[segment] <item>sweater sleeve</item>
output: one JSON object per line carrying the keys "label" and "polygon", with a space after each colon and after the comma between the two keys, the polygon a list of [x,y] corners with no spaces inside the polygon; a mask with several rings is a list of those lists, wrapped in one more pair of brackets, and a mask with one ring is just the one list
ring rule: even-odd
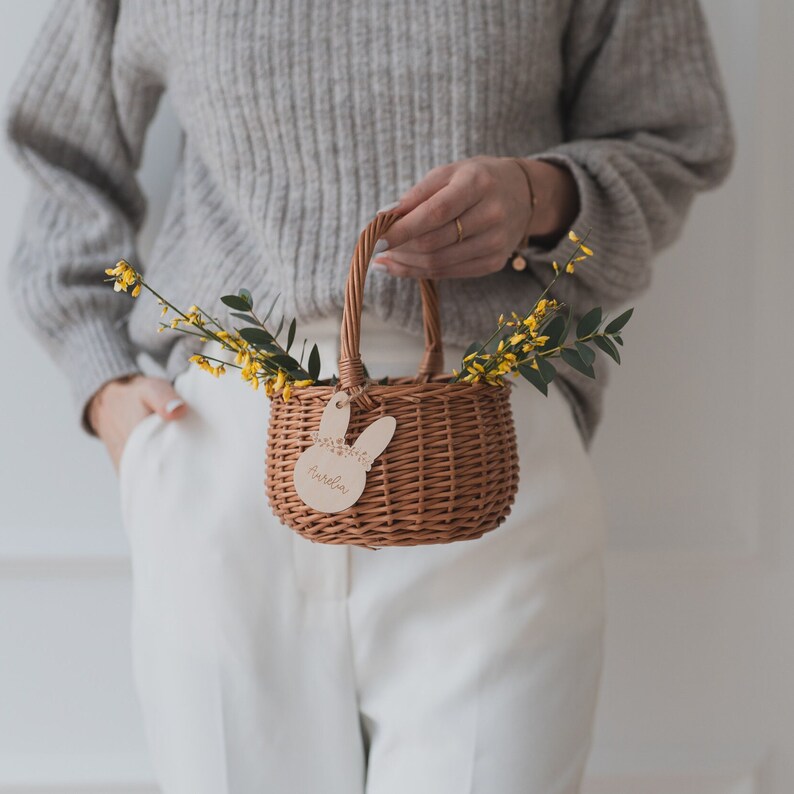
{"label": "sweater sleeve", "polygon": [[[583,311],[597,304],[608,310],[643,292],[651,282],[651,256],[677,238],[695,192],[717,186],[728,173],[734,156],[734,139],[725,96],[704,17],[696,0],[574,0],[563,42],[564,75],[561,99],[565,141],[532,157],[568,167],[577,183],[581,209],[572,226],[580,236],[592,229],[588,243],[596,255],[575,268],[573,276],[563,272],[555,285],[556,296]],[[545,287],[553,276],[552,260],[562,265],[574,248],[565,234],[548,249],[532,244],[524,250],[529,268]]]}
{"label": "sweater sleeve", "polygon": [[[103,383],[122,375],[140,371],[124,325],[133,300],[128,293],[115,293],[104,270],[122,257],[135,262],[136,235],[145,215],[146,203],[136,178],[146,130],[163,89],[158,82],[131,75],[111,59],[119,3],[108,0],[59,0],[50,12],[12,88],[5,119],[6,143],[31,180],[18,241],[8,271],[8,291],[21,322],[68,378],[77,423],[88,435],[94,435],[84,414],[90,399]],[[124,105],[119,101],[118,84],[123,84]]]}

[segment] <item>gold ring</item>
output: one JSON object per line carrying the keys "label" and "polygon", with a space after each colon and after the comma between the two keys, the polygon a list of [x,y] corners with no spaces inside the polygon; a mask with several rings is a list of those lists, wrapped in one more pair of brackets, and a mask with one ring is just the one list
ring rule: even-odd
{"label": "gold ring", "polygon": [[455,221],[457,229],[457,242],[461,242],[463,238],[463,230],[461,222],[459,217],[455,217]]}

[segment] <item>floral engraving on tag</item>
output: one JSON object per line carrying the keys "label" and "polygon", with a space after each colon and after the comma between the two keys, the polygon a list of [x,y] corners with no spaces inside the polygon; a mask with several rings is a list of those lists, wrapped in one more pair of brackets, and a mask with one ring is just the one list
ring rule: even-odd
{"label": "floral engraving on tag", "polygon": [[339,512],[353,505],[360,497],[366,484],[366,475],[376,458],[381,454],[393,437],[397,422],[392,416],[382,416],[364,429],[352,445],[346,443],[345,438],[350,416],[350,405],[347,393],[340,391],[333,394],[323,412],[319,429],[311,433],[313,444],[303,451],[296,463],[293,473],[293,481],[297,494],[304,503],[316,510],[329,513]]}
{"label": "floral engraving on tag", "polygon": [[366,471],[369,471],[374,459],[367,451],[354,446],[352,447],[347,445],[343,438],[333,438],[329,436],[320,436],[319,431],[314,431],[310,434],[315,444],[339,456],[354,457],[364,467]]}

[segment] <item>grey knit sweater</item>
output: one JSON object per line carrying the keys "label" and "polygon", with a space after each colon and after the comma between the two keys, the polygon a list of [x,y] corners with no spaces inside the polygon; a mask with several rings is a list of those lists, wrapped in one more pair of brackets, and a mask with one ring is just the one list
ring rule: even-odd
{"label": "grey knit sweater", "polygon": [[[595,305],[616,311],[650,286],[652,254],[675,239],[695,192],[720,183],[732,161],[733,137],[721,82],[700,8],[695,0],[354,0],[336,3],[318,0],[58,0],[14,85],[6,111],[6,140],[32,179],[23,227],[9,270],[8,286],[20,317],[70,380],[76,417],[88,433],[82,413],[91,395],[107,380],[140,369],[136,353],[146,351],[175,377],[202,343],[178,332],[157,333],[160,309],[146,291],[135,301],[103,282],[105,268],[124,256],[178,306],[200,305],[227,320],[219,296],[246,286],[260,305],[280,291],[282,308],[300,321],[341,311],[347,267],[358,235],[375,213],[440,164],[480,154],[537,157],[570,167],[579,188],[581,211],[573,226],[579,233],[591,228],[596,257],[558,280],[553,296],[572,305],[578,316]],[[553,276],[552,259],[565,260],[570,245],[565,237],[551,249],[531,246],[526,271],[505,270],[480,278],[443,280],[440,289],[445,341],[467,344],[491,330],[499,314],[527,310]],[[147,206],[136,176],[148,124],[166,87],[184,132],[181,158],[163,226],[147,263],[139,261],[135,239]],[[363,306],[394,326],[422,333],[417,281],[370,271]],[[561,364],[558,376],[588,448],[602,413],[603,392],[613,362],[603,357],[594,381]]]}

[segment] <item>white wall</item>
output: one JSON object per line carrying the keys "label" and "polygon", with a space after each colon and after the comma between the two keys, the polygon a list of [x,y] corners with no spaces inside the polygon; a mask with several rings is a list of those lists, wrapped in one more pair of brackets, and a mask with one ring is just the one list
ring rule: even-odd
{"label": "white wall", "polygon": [[[707,0],[706,7],[719,50],[739,137],[739,157],[725,188],[699,198],[684,237],[657,262],[652,290],[639,300],[625,338],[622,367],[614,367],[604,418],[592,450],[611,512],[607,662],[588,786],[591,794],[787,794],[794,789],[794,619],[788,616],[794,595],[791,491],[794,430],[786,401],[794,382],[788,368],[787,307],[794,288],[786,247],[794,175],[788,147],[794,138],[788,33],[794,32],[792,7],[759,0]],[[62,376],[17,326],[5,295],[0,292],[7,343],[3,345],[0,475],[0,792],[148,792],[151,778],[138,721],[128,661],[128,572],[113,469],[101,445],[77,432]],[[46,0],[0,5],[0,99],[4,97],[50,3]],[[176,147],[177,128],[165,105],[150,132],[142,178],[155,219],[163,203]],[[6,267],[17,232],[26,181],[2,150],[0,160],[0,267]]]}

